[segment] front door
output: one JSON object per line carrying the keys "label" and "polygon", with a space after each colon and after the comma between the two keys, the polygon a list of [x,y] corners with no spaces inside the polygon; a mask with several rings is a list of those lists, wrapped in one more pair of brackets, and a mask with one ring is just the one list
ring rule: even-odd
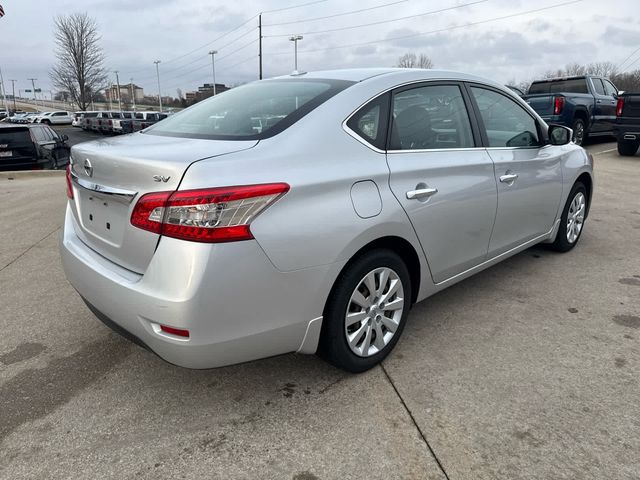
{"label": "front door", "polygon": [[439,283],[485,261],[496,211],[497,193],[492,159],[481,145],[477,130],[475,140],[462,87],[454,83],[442,84],[428,83],[399,89],[392,94],[392,123],[387,159],[390,170],[390,187],[407,214],[416,232],[428,261],[434,283]]}
{"label": "front door", "polygon": [[562,194],[562,177],[560,156],[553,147],[544,145],[536,119],[513,99],[498,91],[483,87],[471,86],[470,90],[479,112],[488,153],[495,164],[495,174],[498,191],[498,205],[494,228],[489,248],[489,256],[494,257],[535,238],[550,232],[556,218]]}

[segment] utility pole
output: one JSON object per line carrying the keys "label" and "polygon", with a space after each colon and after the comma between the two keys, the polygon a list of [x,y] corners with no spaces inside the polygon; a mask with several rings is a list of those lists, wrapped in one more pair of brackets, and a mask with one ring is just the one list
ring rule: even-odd
{"label": "utility pole", "polygon": [[13,98],[14,110],[15,112],[17,110],[16,106],[15,87],[15,83],[17,80],[10,79],[9,81],[13,82],[12,83],[12,94]]}
{"label": "utility pole", "polygon": [[113,85],[112,82],[109,88],[109,109],[110,111],[113,110],[112,99]]}
{"label": "utility pole", "polygon": [[290,41],[294,42],[294,73],[298,73],[298,54],[297,45],[298,41],[302,40],[304,36],[300,35],[294,35],[289,38]]}
{"label": "utility pole", "polygon": [[159,96],[159,109],[161,113],[162,111],[162,105],[161,90],[160,81],[159,68],[159,64],[161,63],[160,59],[153,62],[156,65],[157,75],[158,90]]}
{"label": "utility pole", "polygon": [[213,50],[209,51],[209,53],[211,55],[212,63],[213,83],[213,94],[215,97],[216,93],[216,83],[215,66],[214,55],[218,53],[217,50]]}
{"label": "utility pole", "polygon": [[119,111],[122,111],[121,96],[119,78],[118,73],[120,72],[116,71],[113,73],[115,73],[117,82],[118,103],[119,107]]}
{"label": "utility pole", "polygon": [[0,84],[2,93],[4,109],[8,111],[6,97],[6,92],[4,84],[4,82],[1,69],[0,70]]}
{"label": "utility pole", "polygon": [[259,23],[258,27],[259,31],[259,79],[262,80],[263,78],[263,71],[262,56],[263,58],[262,51],[262,37],[263,39],[262,32],[262,13],[260,13],[259,16]]}
{"label": "utility pole", "polygon": [[30,80],[32,84],[34,100],[34,102],[37,108],[37,102],[35,88],[35,81],[38,79],[36,78],[31,78],[27,79]]}
{"label": "utility pole", "polygon": [[133,82],[133,78],[130,78],[130,84],[131,94],[133,109],[134,113],[136,111],[135,96],[135,90]]}

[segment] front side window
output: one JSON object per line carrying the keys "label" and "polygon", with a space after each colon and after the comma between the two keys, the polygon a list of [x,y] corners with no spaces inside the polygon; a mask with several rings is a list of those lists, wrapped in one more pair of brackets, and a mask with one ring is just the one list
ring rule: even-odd
{"label": "front side window", "polygon": [[618,92],[618,91],[614,85],[610,82],[606,80],[603,80],[604,87],[605,89],[606,95],[613,96],[617,96]]}
{"label": "front side window", "polygon": [[392,123],[390,145],[390,150],[470,148],[475,146],[468,114],[460,88],[456,85],[434,85],[414,88],[396,93],[393,98],[392,111],[393,118]]}
{"label": "front side window", "polygon": [[350,129],[368,143],[380,149],[385,149],[386,140],[388,117],[389,94],[385,94],[373,100],[363,107],[348,120],[347,125]]}
{"label": "front side window", "polygon": [[284,130],[315,108],[353,83],[348,81],[298,78],[294,79],[278,79],[255,82],[229,90],[205,100],[170,117],[145,131],[148,134],[194,138],[229,140],[250,140],[268,138]]}
{"label": "front side window", "polygon": [[480,112],[490,147],[506,147],[510,148],[521,147],[536,147],[541,145],[535,120],[526,110],[511,99],[504,95],[488,89],[472,86],[471,90]]}

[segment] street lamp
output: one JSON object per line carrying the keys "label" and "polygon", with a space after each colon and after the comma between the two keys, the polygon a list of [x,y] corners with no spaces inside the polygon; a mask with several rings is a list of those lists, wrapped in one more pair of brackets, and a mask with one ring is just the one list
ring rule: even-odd
{"label": "street lamp", "polygon": [[216,82],[215,69],[215,65],[214,56],[219,52],[216,50],[212,50],[208,52],[211,56],[212,62],[213,83],[213,94],[215,97],[216,93]]}
{"label": "street lamp", "polygon": [[135,96],[135,90],[133,82],[133,78],[130,78],[130,82],[131,94],[133,109],[134,113],[136,111]]}
{"label": "street lamp", "polygon": [[156,66],[157,74],[157,78],[159,97],[159,108],[160,112],[162,112],[162,108],[161,89],[160,83],[159,68],[159,64],[161,63],[160,59],[153,62]]}
{"label": "street lamp", "polygon": [[295,66],[294,73],[297,73],[298,71],[297,46],[298,41],[303,39],[303,35],[294,35],[289,38],[290,41],[294,42],[294,61]]}
{"label": "street lamp", "polygon": [[119,107],[119,111],[122,111],[121,96],[119,78],[118,74],[119,72],[118,71],[114,71],[114,72],[116,76],[117,84],[118,102]]}

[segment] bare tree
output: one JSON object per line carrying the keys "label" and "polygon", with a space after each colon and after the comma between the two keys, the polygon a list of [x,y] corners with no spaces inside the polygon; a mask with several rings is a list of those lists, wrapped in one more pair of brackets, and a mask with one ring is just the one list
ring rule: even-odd
{"label": "bare tree", "polygon": [[67,16],[60,16],[55,19],[55,41],[56,45],[55,54],[57,62],[50,72],[50,77],[56,87],[69,92],[73,101],[78,104],[80,110],[86,110],[95,94],[107,85],[107,73],[104,67],[104,56],[103,51],[99,44],[100,38],[96,22],[85,13],[78,13]]}
{"label": "bare tree", "polygon": [[415,53],[408,53],[401,56],[398,60],[397,67],[406,68],[415,68],[430,69],[434,67],[432,60],[425,54],[420,54],[418,58]]}

